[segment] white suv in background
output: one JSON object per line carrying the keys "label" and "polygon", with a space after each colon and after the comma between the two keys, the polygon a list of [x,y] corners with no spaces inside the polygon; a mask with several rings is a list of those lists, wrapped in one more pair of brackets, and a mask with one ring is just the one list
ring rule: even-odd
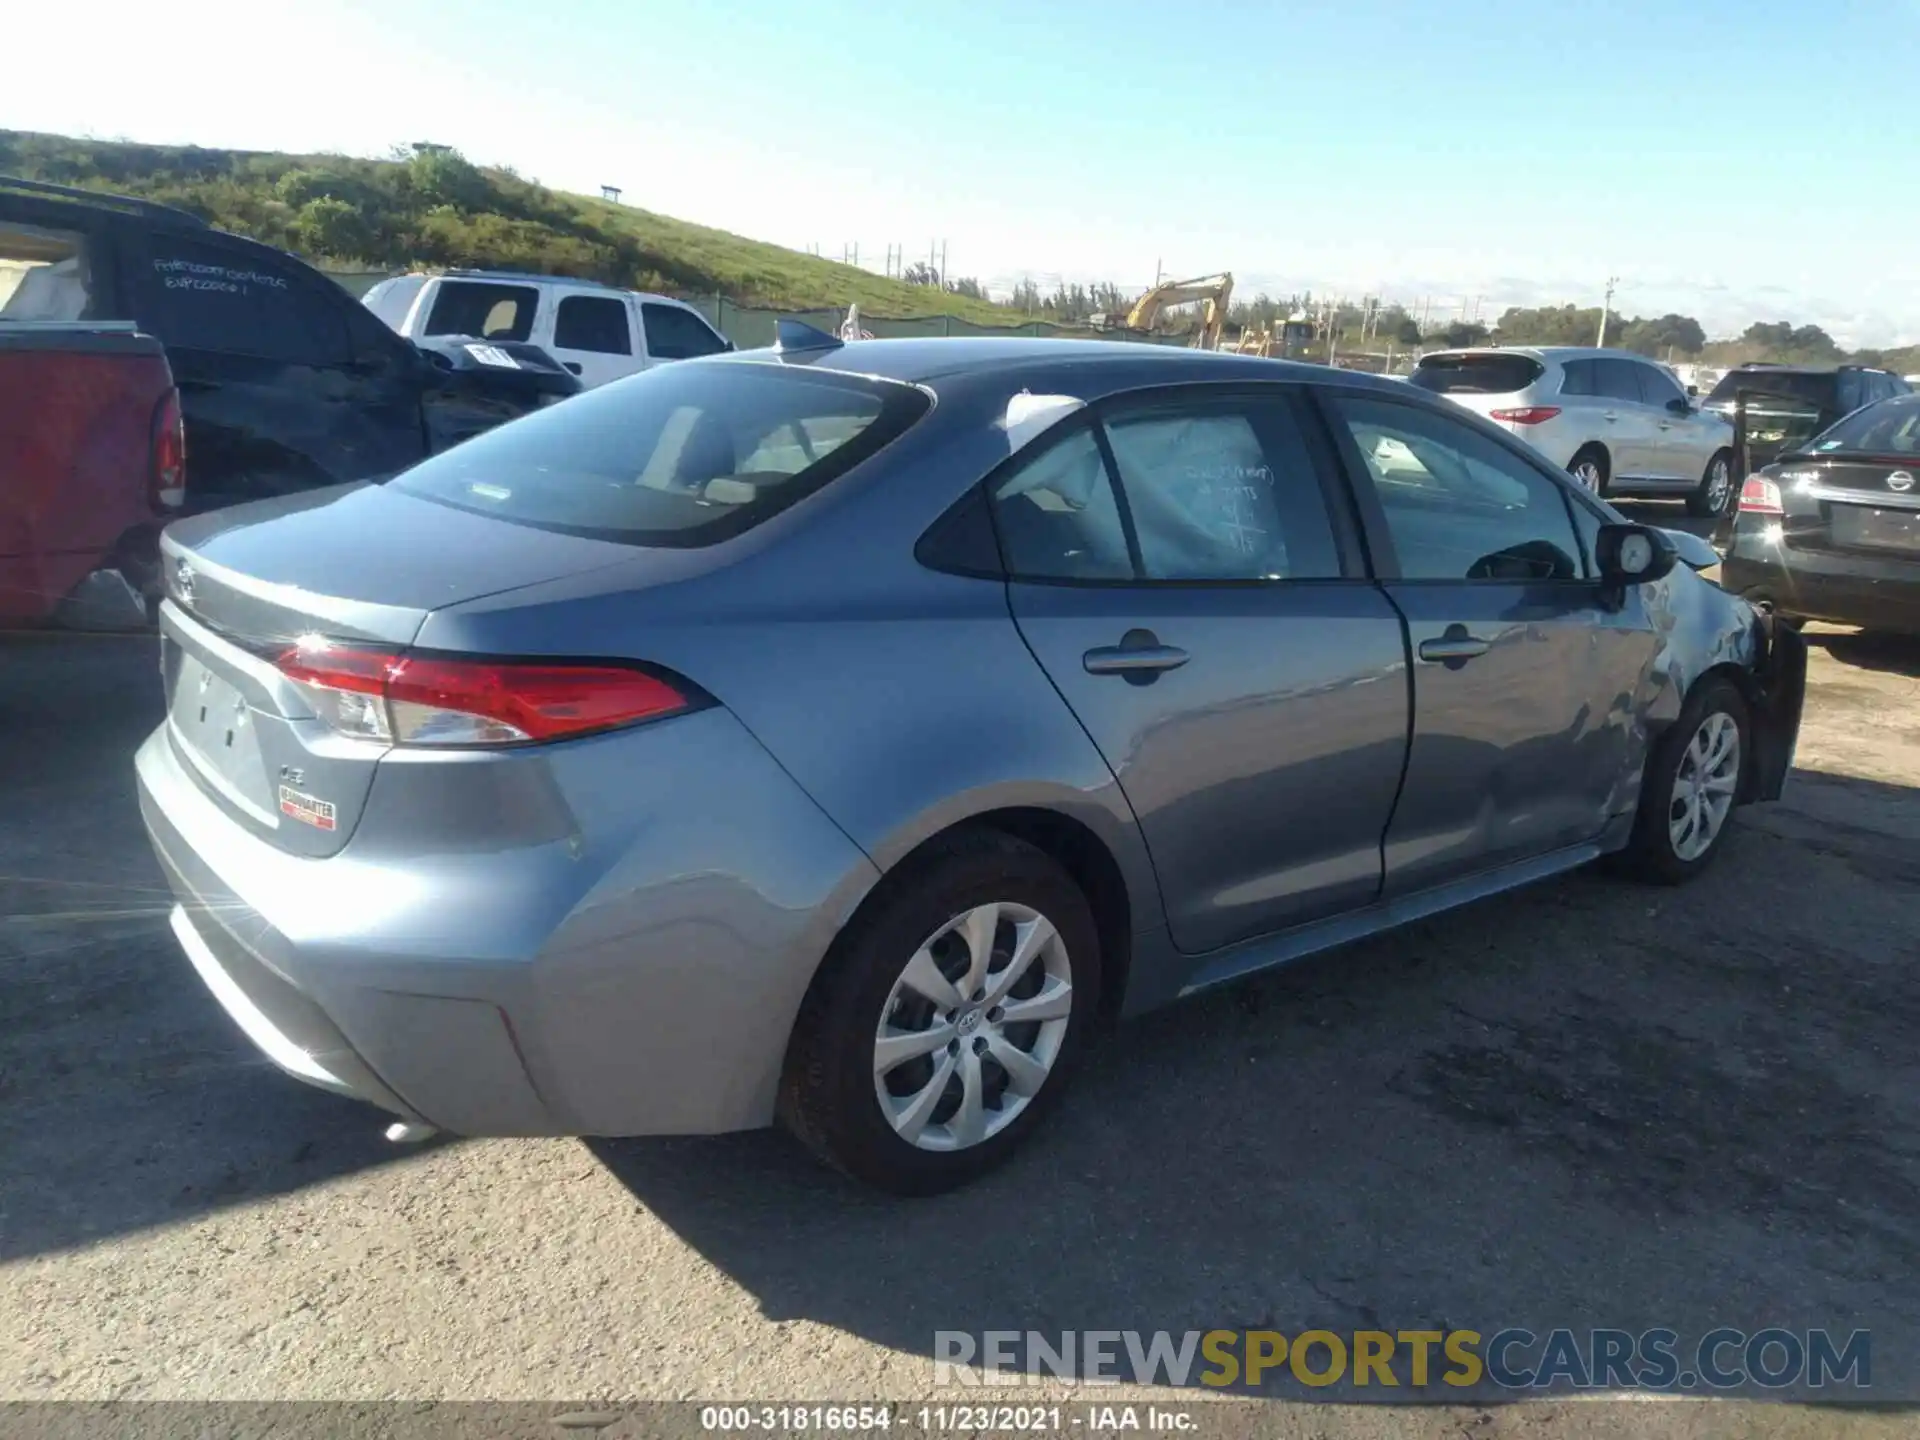
{"label": "white suv in background", "polygon": [[1733,428],[1724,417],[1699,409],[1667,368],[1627,351],[1573,347],[1506,347],[1436,352],[1421,358],[1409,382],[1482,414],[1532,444],[1597,494],[1684,497],[1691,514],[1703,516],[1721,513],[1733,495]]}
{"label": "white suv in background", "polygon": [[507,272],[453,271],[443,275],[408,274],[381,281],[363,296],[363,303],[398,333],[409,338],[444,336],[533,343],[549,353],[589,389],[665,361],[693,358],[732,349],[695,308],[671,297],[620,290],[588,280]]}

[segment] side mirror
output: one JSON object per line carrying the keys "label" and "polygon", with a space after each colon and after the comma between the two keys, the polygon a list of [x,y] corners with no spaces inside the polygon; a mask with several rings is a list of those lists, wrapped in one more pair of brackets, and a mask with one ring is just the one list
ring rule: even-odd
{"label": "side mirror", "polygon": [[1688,385],[1686,388],[1686,394],[1691,398],[1698,397],[1700,391],[1698,385]]}
{"label": "side mirror", "polygon": [[1667,410],[1677,415],[1687,415],[1692,413],[1693,406],[1687,399],[1675,398],[1668,401],[1666,405]]}
{"label": "side mirror", "polygon": [[1662,578],[1672,571],[1679,558],[1673,539],[1657,528],[1640,524],[1621,523],[1602,526],[1595,542],[1596,562],[1603,582],[1618,587],[1648,583]]}

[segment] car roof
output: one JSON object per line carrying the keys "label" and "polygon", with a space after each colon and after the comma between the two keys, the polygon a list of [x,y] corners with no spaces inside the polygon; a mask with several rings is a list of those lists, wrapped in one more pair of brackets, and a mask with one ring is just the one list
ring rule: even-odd
{"label": "car roof", "polygon": [[1660,363],[1636,352],[1604,347],[1511,345],[1495,346],[1465,347],[1431,352],[1421,357],[1422,362],[1431,358],[1476,355],[1501,355],[1516,354],[1541,359],[1559,361],[1587,358],[1608,358],[1623,359],[1650,364]]}
{"label": "car roof", "polygon": [[1392,383],[1371,374],[1304,363],[1134,341],[1077,340],[1016,336],[973,336],[861,340],[815,350],[748,349],[723,358],[730,363],[787,362],[914,383],[1018,369],[1023,371],[1107,366],[1161,372],[1153,377],[1157,383],[1253,380],[1323,383],[1333,380],[1386,388]]}
{"label": "car roof", "polygon": [[686,301],[668,295],[632,290],[589,278],[550,275],[507,270],[459,268],[437,273],[417,272],[405,277],[424,281],[439,280],[470,280],[538,286],[558,286],[605,291],[609,296],[634,295],[644,300],[663,302],[691,309]]}

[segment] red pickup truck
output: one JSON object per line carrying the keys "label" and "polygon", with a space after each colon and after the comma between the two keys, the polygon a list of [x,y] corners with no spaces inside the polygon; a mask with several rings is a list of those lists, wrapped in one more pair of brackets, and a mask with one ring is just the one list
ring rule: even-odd
{"label": "red pickup truck", "polygon": [[146,623],[149,598],[158,594],[158,532],[183,497],[185,456],[180,404],[162,344],[129,324],[0,322],[0,625],[51,623],[79,628],[131,628]]}

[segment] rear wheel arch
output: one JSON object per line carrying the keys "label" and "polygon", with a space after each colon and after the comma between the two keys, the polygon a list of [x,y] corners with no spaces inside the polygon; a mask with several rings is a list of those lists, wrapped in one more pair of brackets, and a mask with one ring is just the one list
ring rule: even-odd
{"label": "rear wheel arch", "polygon": [[1061,811],[1038,806],[1009,806],[970,814],[925,836],[885,869],[850,910],[819,968],[824,969],[846,936],[857,931],[864,916],[889,901],[901,886],[914,883],[928,859],[949,850],[955,838],[972,833],[996,834],[1017,839],[1043,852],[1067,871],[1085,897],[1095,919],[1101,951],[1101,1012],[1106,1016],[1119,1015],[1130,968],[1135,907],[1122,866],[1109,845],[1088,824]]}
{"label": "rear wheel arch", "polygon": [[1565,468],[1569,474],[1577,475],[1581,461],[1585,458],[1596,459],[1599,469],[1598,482],[1592,491],[1597,496],[1604,495],[1607,486],[1613,477],[1611,454],[1604,443],[1595,440],[1586,442],[1579,446],[1567,462]]}

